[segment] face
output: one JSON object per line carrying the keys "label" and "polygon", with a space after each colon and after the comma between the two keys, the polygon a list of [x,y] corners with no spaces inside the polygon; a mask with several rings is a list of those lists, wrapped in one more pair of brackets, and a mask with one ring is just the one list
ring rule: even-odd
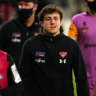
{"label": "face", "polygon": [[92,14],[93,12],[96,13],[96,0],[87,0],[86,3],[89,8],[89,10]]}
{"label": "face", "polygon": [[55,12],[51,14],[45,14],[42,24],[43,28],[43,33],[55,36],[59,34],[60,34],[60,26],[62,25],[62,21],[60,19],[60,15],[56,12]]}
{"label": "face", "polygon": [[33,8],[34,3],[32,2],[28,2],[20,1],[18,5],[18,8],[21,9],[29,9]]}

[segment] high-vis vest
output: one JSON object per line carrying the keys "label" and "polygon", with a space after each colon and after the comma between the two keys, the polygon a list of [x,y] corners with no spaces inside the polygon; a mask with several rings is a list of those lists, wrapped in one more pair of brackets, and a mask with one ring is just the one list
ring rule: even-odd
{"label": "high-vis vest", "polygon": [[7,73],[7,66],[8,68],[7,63],[7,53],[0,50],[0,89],[3,89],[8,87]]}

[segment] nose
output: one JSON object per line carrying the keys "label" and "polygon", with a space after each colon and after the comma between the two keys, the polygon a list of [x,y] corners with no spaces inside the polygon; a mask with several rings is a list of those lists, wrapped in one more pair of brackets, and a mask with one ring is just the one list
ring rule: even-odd
{"label": "nose", "polygon": [[51,24],[54,24],[55,22],[55,20],[53,19],[51,19]]}

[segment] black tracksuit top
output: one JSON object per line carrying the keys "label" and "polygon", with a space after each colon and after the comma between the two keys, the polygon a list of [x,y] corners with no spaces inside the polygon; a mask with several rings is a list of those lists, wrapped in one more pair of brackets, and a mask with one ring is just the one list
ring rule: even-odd
{"label": "black tracksuit top", "polygon": [[26,41],[26,43],[24,44],[21,62],[20,66],[21,70],[20,71],[22,79],[23,80],[26,91],[24,91],[24,96],[64,96],[74,96],[72,80],[72,70],[73,68],[76,78],[77,88],[77,92],[78,96],[89,96],[89,90],[86,72],[84,63],[80,49],[78,45],[75,41],[68,37],[62,34],[60,34],[54,37],[55,36],[49,36],[41,34],[37,35],[39,36],[35,36]]}
{"label": "black tracksuit top", "polygon": [[4,23],[1,27],[0,30],[0,49],[4,51],[9,53],[14,59],[15,62],[18,68],[20,56],[21,55],[22,47],[25,41],[29,38],[37,34],[38,32],[39,25],[37,21],[37,18],[35,21],[32,26],[28,27],[24,24],[19,21],[18,18],[16,18],[14,19]]}

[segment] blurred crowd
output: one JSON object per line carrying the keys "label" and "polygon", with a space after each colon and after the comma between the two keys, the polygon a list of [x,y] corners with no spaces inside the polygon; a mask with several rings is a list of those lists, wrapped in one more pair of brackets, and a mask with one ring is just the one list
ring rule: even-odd
{"label": "blurred crowd", "polygon": [[[56,0],[38,0],[38,8],[36,12],[38,14],[42,8],[43,7],[47,5],[48,4],[54,4],[58,5],[63,8],[66,13],[65,15],[64,13],[64,16],[70,18],[75,14],[86,10],[86,6],[84,6],[84,4],[83,0],[77,0],[79,1],[75,0],[58,0],[60,1]],[[18,8],[17,9],[17,4],[16,0],[0,0],[0,24],[4,23],[6,21],[11,19],[16,16],[16,12]]]}

